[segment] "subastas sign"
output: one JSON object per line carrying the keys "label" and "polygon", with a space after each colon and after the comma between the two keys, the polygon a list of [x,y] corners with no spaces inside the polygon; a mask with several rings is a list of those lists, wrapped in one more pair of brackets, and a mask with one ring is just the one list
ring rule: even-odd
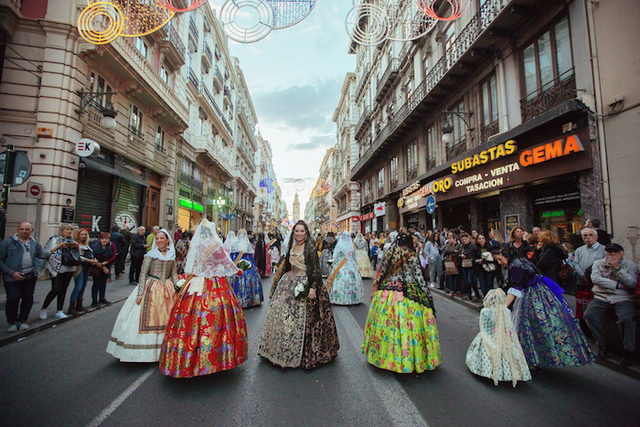
{"label": "subastas sign", "polygon": [[570,173],[591,168],[591,162],[588,141],[588,128],[582,128],[570,134],[518,150],[516,141],[512,140],[465,158],[452,164],[452,174],[433,181],[426,185],[431,187],[431,191],[438,194],[438,201],[447,200],[532,182],[541,179]]}

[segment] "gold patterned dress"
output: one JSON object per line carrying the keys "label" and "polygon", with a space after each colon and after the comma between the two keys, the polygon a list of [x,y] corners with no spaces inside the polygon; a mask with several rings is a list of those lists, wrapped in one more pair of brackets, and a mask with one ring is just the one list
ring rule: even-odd
{"label": "gold patterned dress", "polygon": [[[276,275],[269,308],[263,328],[258,354],[281,367],[310,369],[330,361],[337,355],[339,344],[336,325],[327,290],[322,281],[318,257],[313,242],[309,238],[302,253],[290,253],[283,259],[281,267]],[[295,290],[298,286],[317,291],[314,299],[295,297]]]}
{"label": "gold patterned dress", "polygon": [[[139,284],[126,301],[117,318],[107,348],[107,352],[124,362],[157,362],[162,344],[170,313],[176,299],[174,284],[178,281],[176,267],[174,259],[164,259],[145,256],[142,266]],[[136,301],[138,297],[143,297],[139,306]]]}

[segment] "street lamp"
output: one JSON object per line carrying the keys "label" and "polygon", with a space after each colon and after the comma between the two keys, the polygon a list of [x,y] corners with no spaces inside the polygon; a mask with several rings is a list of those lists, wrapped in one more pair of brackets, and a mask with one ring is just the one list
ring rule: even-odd
{"label": "street lamp", "polygon": [[[82,89],[75,92],[80,96],[80,107],[74,111],[81,117],[84,112],[84,109],[89,105],[91,105],[100,111],[103,116],[101,126],[106,129],[114,129],[117,124],[115,118],[117,114],[111,101],[111,96],[117,93],[115,92],[86,92]],[[107,96],[107,107],[103,107],[100,101],[105,96]]]}
{"label": "street lamp", "polygon": [[461,119],[465,124],[469,131],[475,130],[469,124],[468,120],[473,114],[473,112],[454,111],[446,110],[442,110],[445,115],[445,124],[441,129],[443,134],[442,139],[443,143],[447,145],[451,144],[453,141],[453,133],[454,129],[449,120],[451,115],[455,115]]}

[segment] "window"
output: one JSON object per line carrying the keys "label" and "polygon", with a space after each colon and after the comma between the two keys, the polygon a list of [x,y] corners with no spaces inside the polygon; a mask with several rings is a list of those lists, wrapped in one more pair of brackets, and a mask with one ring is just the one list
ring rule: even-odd
{"label": "window", "polygon": [[382,196],[384,193],[384,168],[381,168],[378,173],[378,196]]}
{"label": "window", "polygon": [[482,120],[483,128],[497,121],[498,119],[497,94],[497,87],[495,74],[493,74],[481,84],[482,106],[482,114],[483,112]]}
{"label": "window", "polygon": [[165,150],[165,131],[159,126],[157,127],[156,140],[156,149],[157,149],[164,152]]}
{"label": "window", "polygon": [[164,65],[160,67],[160,76],[163,81],[167,84],[169,84],[169,74],[167,70]]}
{"label": "window", "polygon": [[434,124],[427,129],[427,169],[429,170],[435,166],[436,150],[435,146],[436,144],[435,136],[436,134]]}
{"label": "window", "polygon": [[135,105],[131,103],[130,110],[129,132],[134,135],[144,140],[143,125],[143,114],[141,110]]}
{"label": "window", "polygon": [[390,162],[390,187],[393,188],[397,186],[398,182],[398,158],[396,155]]}
{"label": "window", "polygon": [[417,145],[415,141],[410,143],[406,150],[407,168],[408,174],[411,178],[410,179],[416,177],[411,175],[417,174],[418,162],[417,149]]}
{"label": "window", "polygon": [[198,192],[202,193],[203,191],[202,171],[198,167],[194,167],[193,170],[193,179],[192,183],[193,189],[197,190]]}
{"label": "window", "polygon": [[559,82],[567,79],[573,75],[573,67],[571,50],[568,18],[564,17],[532,43],[522,50],[522,66],[525,96],[527,100],[533,99]]}
{"label": "window", "polygon": [[365,196],[365,200],[369,200],[371,197],[371,189],[369,180],[366,180],[365,183],[365,192],[364,190]]}
{"label": "window", "polygon": [[[100,92],[105,93],[112,92],[112,89],[110,85],[108,85],[103,77],[92,72],[90,76],[90,83],[89,92]],[[94,107],[98,107],[98,106],[106,108],[111,101],[111,95],[106,95],[106,94],[99,98],[96,99],[96,104],[92,103]]]}
{"label": "window", "polygon": [[[449,117],[452,123],[453,129],[453,145],[457,144],[462,143],[466,140],[466,128],[465,124],[460,115],[450,114]],[[465,112],[464,101],[460,101],[460,102],[450,110],[460,112]]]}
{"label": "window", "polygon": [[145,59],[148,59],[148,45],[143,41],[141,37],[136,37],[135,40],[135,46]]}

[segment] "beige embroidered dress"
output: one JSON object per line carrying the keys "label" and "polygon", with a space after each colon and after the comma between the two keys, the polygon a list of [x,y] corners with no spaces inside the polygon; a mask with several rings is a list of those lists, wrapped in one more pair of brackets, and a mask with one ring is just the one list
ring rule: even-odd
{"label": "beige embroidered dress", "polygon": [[[178,280],[175,259],[169,259],[153,258],[148,256],[144,258],[141,270],[140,283],[128,298],[121,310],[114,326],[107,348],[107,352],[124,362],[157,362],[162,344],[170,313],[177,296],[174,287]],[[135,303],[138,297],[143,297],[140,304]]]}

